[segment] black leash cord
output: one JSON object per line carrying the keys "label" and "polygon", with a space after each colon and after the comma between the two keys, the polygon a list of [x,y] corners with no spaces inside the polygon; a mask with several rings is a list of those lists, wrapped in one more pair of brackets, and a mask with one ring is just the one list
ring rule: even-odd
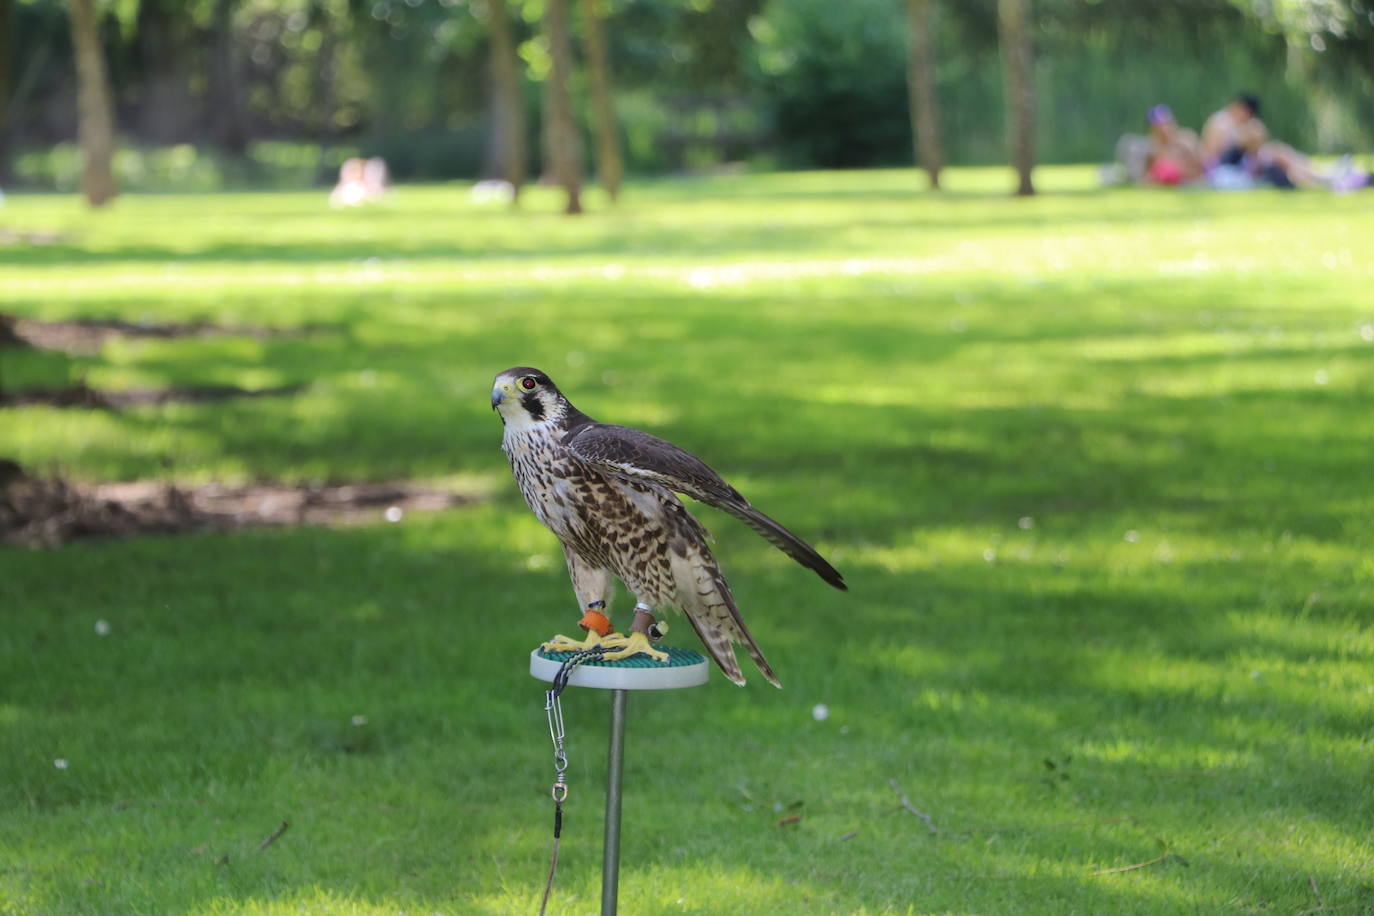
{"label": "black leash cord", "polygon": [[551,795],[555,803],[552,850],[549,870],[539,912],[540,916],[544,916],[551,892],[556,871],[563,818],[563,803],[566,799],[568,790],[566,778],[568,759],[563,744],[565,735],[560,699],[561,693],[565,690],[574,671],[578,666],[601,656],[606,650],[602,645],[575,652],[561,664],[546,695],[546,713],[554,749],[555,777]]}

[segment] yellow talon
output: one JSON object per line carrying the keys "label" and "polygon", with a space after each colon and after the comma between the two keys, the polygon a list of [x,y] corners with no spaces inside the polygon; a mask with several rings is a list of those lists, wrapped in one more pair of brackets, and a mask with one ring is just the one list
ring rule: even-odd
{"label": "yellow talon", "polygon": [[604,654],[602,658],[606,660],[617,660],[633,656],[641,653],[666,664],[670,659],[668,653],[652,648],[647,637],[644,633],[635,631],[628,636],[612,633],[600,641],[602,645],[616,650]]}
{"label": "yellow talon", "polygon": [[541,645],[541,651],[548,652],[560,652],[579,651],[593,648],[604,643],[606,639],[620,635],[612,633],[607,637],[603,637],[595,631],[588,631],[585,640],[577,640],[561,634],[556,635],[550,640]]}

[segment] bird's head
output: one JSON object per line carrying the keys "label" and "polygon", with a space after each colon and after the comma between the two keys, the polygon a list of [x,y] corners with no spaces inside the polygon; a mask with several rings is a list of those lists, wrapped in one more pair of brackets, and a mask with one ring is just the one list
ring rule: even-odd
{"label": "bird's head", "polygon": [[540,370],[529,367],[514,367],[496,375],[492,391],[492,408],[500,413],[503,424],[519,427],[549,422],[558,423],[577,413],[550,378]]}

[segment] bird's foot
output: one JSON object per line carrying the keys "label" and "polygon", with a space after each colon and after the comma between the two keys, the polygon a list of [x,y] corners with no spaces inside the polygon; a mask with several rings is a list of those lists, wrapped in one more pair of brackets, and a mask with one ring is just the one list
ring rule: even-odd
{"label": "bird's foot", "polygon": [[[543,643],[540,648],[543,652],[571,652],[587,650],[604,644],[606,638],[595,631],[588,631],[585,640],[579,640],[560,634],[556,635],[551,639]],[[610,634],[614,636],[619,634]]]}
{"label": "bird's foot", "polygon": [[616,633],[610,634],[601,641],[604,646],[614,650],[604,654],[602,658],[606,660],[617,660],[643,653],[653,659],[666,664],[670,659],[669,653],[651,648],[648,637],[643,632],[633,631],[627,636]]}

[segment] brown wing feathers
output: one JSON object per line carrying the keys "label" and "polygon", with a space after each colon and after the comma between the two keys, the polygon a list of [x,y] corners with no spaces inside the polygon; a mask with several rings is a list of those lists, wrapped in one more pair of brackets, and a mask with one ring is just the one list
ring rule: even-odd
{"label": "brown wing feathers", "polygon": [[574,427],[561,441],[579,459],[611,473],[655,482],[733,515],[801,565],[814,571],[827,583],[840,590],[847,590],[841,574],[807,543],[774,520],[756,509],[740,494],[699,458],[673,444],[633,428],[591,422]]}

